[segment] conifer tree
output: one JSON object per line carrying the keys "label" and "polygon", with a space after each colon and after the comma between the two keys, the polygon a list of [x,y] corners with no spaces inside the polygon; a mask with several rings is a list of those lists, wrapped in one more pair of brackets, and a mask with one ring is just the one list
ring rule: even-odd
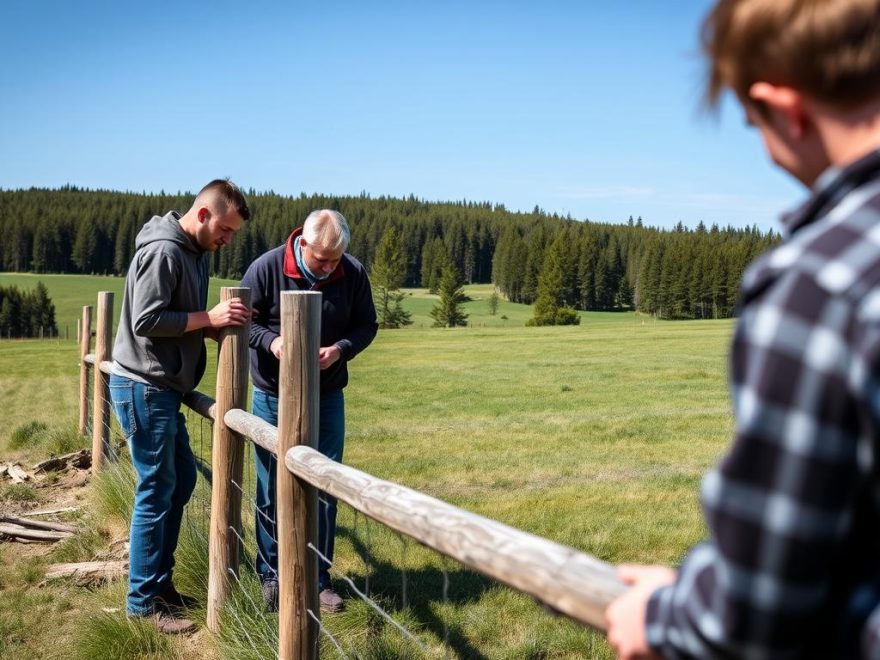
{"label": "conifer tree", "polygon": [[47,221],[43,220],[37,224],[34,232],[33,249],[31,268],[34,272],[40,273],[57,271],[58,251],[58,237],[56,232],[49,226]]}
{"label": "conifer tree", "polygon": [[561,233],[549,247],[538,279],[537,292],[534,307],[534,316],[528,321],[526,325],[576,325],[580,323],[580,317],[574,309],[566,305],[564,300],[567,252],[567,242],[565,234]]}
{"label": "conifer tree", "polygon": [[487,300],[490,316],[496,316],[500,300],[497,290],[493,290]]}
{"label": "conifer tree", "polygon": [[462,311],[462,305],[468,299],[463,290],[463,283],[456,267],[451,261],[447,261],[443,269],[438,288],[440,299],[437,305],[429,313],[434,320],[433,327],[447,327],[466,326],[468,315]]}
{"label": "conifer tree", "polygon": [[89,273],[94,272],[94,260],[96,257],[97,241],[97,231],[94,223],[86,221],[80,224],[74,243],[73,248],[72,260],[80,272],[85,273]]}
{"label": "conifer tree", "polygon": [[425,244],[422,252],[421,283],[423,287],[428,289],[430,293],[437,293],[440,280],[444,265],[449,259],[444,242],[441,238],[436,237]]}
{"label": "conifer tree", "polygon": [[114,249],[113,270],[116,274],[121,275],[125,274],[134,251],[135,231],[135,222],[133,216],[127,219],[122,221],[118,229]]}
{"label": "conifer tree", "polygon": [[547,241],[545,233],[543,229],[539,227],[532,234],[528,243],[521,296],[524,303],[531,304],[535,301],[539,274],[544,260]]}
{"label": "conifer tree", "polygon": [[35,319],[34,330],[38,332],[40,328],[51,337],[57,335],[57,330],[55,316],[55,306],[48,294],[48,290],[46,286],[42,281],[38,281],[34,293],[34,315]]}
{"label": "conifer tree", "polygon": [[8,338],[14,336],[19,337],[18,330],[16,326],[19,321],[19,316],[17,308],[13,301],[9,295],[4,295],[0,304],[0,336]]}
{"label": "conifer tree", "polygon": [[383,236],[377,248],[376,255],[370,274],[371,285],[380,328],[385,329],[399,328],[412,323],[410,313],[403,309],[402,302],[405,296],[400,290],[406,276],[406,267],[399,235],[393,227],[389,227]]}

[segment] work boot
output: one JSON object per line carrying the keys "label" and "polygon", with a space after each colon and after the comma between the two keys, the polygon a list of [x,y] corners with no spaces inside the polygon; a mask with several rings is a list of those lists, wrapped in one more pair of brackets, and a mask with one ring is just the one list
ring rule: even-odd
{"label": "work boot", "polygon": [[158,606],[162,606],[169,611],[181,611],[185,609],[195,608],[199,604],[197,599],[191,596],[179,593],[173,584],[169,583],[161,593],[155,599]]}
{"label": "work boot", "polygon": [[278,612],[278,600],[279,596],[278,583],[277,579],[271,578],[261,581],[261,593],[268,612]]}
{"label": "work boot", "polygon": [[166,609],[161,608],[157,608],[151,618],[158,630],[163,633],[168,634],[185,634],[193,632],[196,627],[195,623],[191,620],[177,615]]}
{"label": "work boot", "polygon": [[320,592],[319,597],[321,612],[334,613],[341,612],[344,608],[344,600],[331,588],[326,588]]}
{"label": "work boot", "polygon": [[132,620],[139,619],[150,622],[161,632],[165,634],[186,634],[194,631],[196,627],[193,621],[174,614],[166,608],[157,606],[153,613],[143,615],[127,614],[128,618]]}

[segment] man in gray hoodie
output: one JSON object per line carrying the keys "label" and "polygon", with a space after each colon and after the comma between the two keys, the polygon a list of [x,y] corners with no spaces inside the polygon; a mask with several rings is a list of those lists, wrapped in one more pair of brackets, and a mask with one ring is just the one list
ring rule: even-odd
{"label": "man in gray hoodie", "polygon": [[176,211],[149,219],[136,238],[136,251],[129,268],[113,354],[114,362],[109,386],[114,409],[127,441],[138,480],[130,529],[130,560],[127,614],[134,617],[150,617],[162,632],[186,633],[194,628],[193,622],[182,616],[182,608],[194,604],[193,599],[178,593],[171,579],[183,510],[195,487],[196,471],[184,417],[179,411],[183,395],[195,388],[204,373],[206,362],[205,337],[216,339],[220,327],[245,325],[251,312],[239,299],[227,300],[206,311],[210,254],[226,244],[251,215],[244,196],[233,182],[217,179],[204,186],[190,209],[183,217]]}

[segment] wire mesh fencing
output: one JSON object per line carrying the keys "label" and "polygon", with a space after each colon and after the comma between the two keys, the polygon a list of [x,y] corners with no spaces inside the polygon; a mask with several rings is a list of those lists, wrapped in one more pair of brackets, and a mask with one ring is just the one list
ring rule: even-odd
{"label": "wire mesh fencing", "polygon": [[[602,657],[608,651],[598,635],[570,621],[556,617],[527,597],[470,569],[371,518],[355,508],[340,501],[333,559],[311,542],[308,547],[315,559],[329,563],[334,588],[345,598],[344,612],[329,614],[311,610],[306,613],[318,628],[318,653],[324,657],[357,658],[467,658],[494,657],[493,649],[505,649],[505,657]],[[261,588],[259,563],[271,563],[270,558],[262,556],[254,531],[259,517],[272,529],[278,521],[264,513],[256,500],[256,475],[253,444],[244,443],[242,478],[229,484],[241,497],[241,524],[229,530],[239,542],[239,568],[229,573],[231,589],[216,638],[224,657],[249,658],[275,657],[278,647],[278,618]],[[177,587],[205,604],[207,596],[211,509],[213,422],[184,407],[189,438],[198,473],[196,488],[185,510],[174,572]],[[117,443],[123,438],[113,415],[107,421],[111,438]],[[198,608],[190,614],[204,625],[204,610]],[[318,515],[328,515],[329,507],[319,506]]]}
{"label": "wire mesh fencing", "polygon": [[[487,568],[485,557],[493,549],[483,544],[483,564],[466,559],[461,541],[435,542],[439,535],[451,538],[472,532],[490,539],[501,529],[494,523],[434,499],[419,515],[435,529],[394,523],[393,516],[426,504],[426,495],[386,482],[380,488],[396,492],[400,500],[371,503],[397,509],[397,514],[384,517],[368,506],[355,506],[356,497],[339,506],[335,548],[315,537],[299,547],[309,562],[328,564],[334,586],[345,598],[343,611],[323,614],[317,604],[299,615],[296,626],[308,619],[317,631],[312,656],[366,658],[600,657],[605,654],[597,636],[576,623],[551,616],[526,594],[547,595],[542,589],[517,591],[523,581]],[[219,387],[214,413],[201,404],[185,412],[189,440],[198,473],[195,489],[186,507],[174,568],[176,587],[195,596],[207,609],[196,608],[190,615],[215,633],[222,657],[249,658],[273,657],[284,643],[285,628],[280,635],[275,600],[279,588],[302,593],[303,583],[271,585],[275,558],[267,555],[260,535],[275,532],[279,522],[276,513],[265,508],[257,484],[253,443],[245,442],[239,458],[238,438],[225,435],[232,422],[225,414],[223,427],[215,428],[221,396]],[[282,459],[299,484],[312,483],[334,493],[354,483],[382,482],[369,474],[337,474],[338,482],[319,481],[297,471],[288,460],[300,449],[318,455],[306,446],[293,448]],[[548,541],[535,556],[558,553],[551,571],[538,570],[543,575],[559,575],[570,556]],[[332,529],[330,497],[322,493],[318,498],[317,528]],[[301,428],[284,432],[272,426],[278,442],[300,436]],[[520,546],[511,532],[523,534],[509,527],[498,538],[513,539],[513,546],[534,549],[530,540]],[[230,543],[236,547],[228,563],[217,562],[216,545],[220,544],[228,559]],[[221,599],[214,592],[219,564],[224,586]],[[333,474],[339,465],[321,456],[323,468]],[[581,568],[591,563],[590,557],[574,558]],[[446,524],[453,518],[467,521],[462,527]],[[451,557],[476,567],[495,580],[473,570]],[[112,438],[112,413],[104,421]],[[247,371],[241,364],[230,371],[239,375]],[[219,379],[225,396],[229,391],[227,380]],[[94,419],[95,405],[90,406],[88,419]],[[312,397],[317,389],[300,388]],[[237,360],[247,353],[234,351]],[[597,566],[599,575],[609,567]],[[440,520],[430,520],[434,511]]]}

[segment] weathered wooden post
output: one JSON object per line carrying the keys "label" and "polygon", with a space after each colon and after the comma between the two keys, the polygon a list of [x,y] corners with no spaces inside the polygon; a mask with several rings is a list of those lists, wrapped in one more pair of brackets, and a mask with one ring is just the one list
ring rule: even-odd
{"label": "weathered wooden post", "polygon": [[111,359],[112,325],[114,292],[103,291],[98,294],[96,339],[95,344],[93,424],[92,433],[92,473],[97,474],[102,468],[110,441],[109,426],[110,422],[109,411],[109,376],[101,370],[102,363]]}
{"label": "weathered wooden post", "polygon": [[[247,401],[248,377],[248,341],[250,325],[241,326],[231,326],[221,329],[219,339],[217,379],[213,432],[211,513],[209,545],[209,573],[207,615],[207,627],[214,632],[219,631],[221,613],[230,594],[232,574],[239,574],[239,537],[242,533],[241,514],[244,443],[242,436],[227,426],[223,416],[232,408],[245,409]],[[250,309],[250,288],[222,287],[220,301],[238,298]]]}
{"label": "weathered wooden post", "polygon": [[90,347],[92,306],[88,305],[83,307],[82,312],[82,318],[78,320],[77,328],[78,330],[78,340],[80,348],[80,398],[79,431],[80,435],[86,435],[88,428],[88,414],[89,410],[88,393],[88,365],[85,360],[85,356],[89,353]]}
{"label": "weathered wooden post", "polygon": [[317,556],[307,547],[310,542],[317,548],[317,490],[288,472],[284,458],[288,449],[295,445],[305,444],[314,448],[318,447],[320,326],[322,299],[320,292],[282,292],[281,297],[281,335],[283,339],[283,352],[280,368],[277,480],[277,514],[279,597],[279,660],[300,660],[317,657],[317,623],[307,614],[310,609],[316,618],[319,614],[318,595]]}

